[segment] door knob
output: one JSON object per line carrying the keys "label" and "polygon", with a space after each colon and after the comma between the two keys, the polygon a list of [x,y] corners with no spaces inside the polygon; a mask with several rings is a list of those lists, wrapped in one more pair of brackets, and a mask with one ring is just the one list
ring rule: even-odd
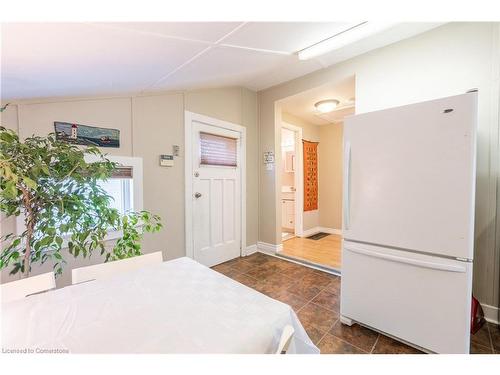
{"label": "door knob", "polygon": [[201,193],[197,192],[194,194],[195,199],[196,198],[199,198],[203,195]]}

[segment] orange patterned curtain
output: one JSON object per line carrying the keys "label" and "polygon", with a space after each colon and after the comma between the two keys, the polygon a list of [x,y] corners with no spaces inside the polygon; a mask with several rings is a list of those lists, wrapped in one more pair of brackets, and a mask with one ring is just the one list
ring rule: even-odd
{"label": "orange patterned curtain", "polygon": [[317,150],[318,142],[311,142],[304,140],[303,141],[304,174],[304,211],[318,210],[318,169]]}

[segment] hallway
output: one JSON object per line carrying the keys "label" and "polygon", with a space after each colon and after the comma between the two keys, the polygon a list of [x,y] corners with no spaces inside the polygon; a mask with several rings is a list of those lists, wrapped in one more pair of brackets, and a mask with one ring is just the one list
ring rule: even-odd
{"label": "hallway", "polygon": [[341,243],[342,237],[339,235],[331,234],[318,240],[314,240],[306,238],[295,237],[289,240],[283,241],[283,249],[280,254],[300,259],[339,270],[341,269]]}

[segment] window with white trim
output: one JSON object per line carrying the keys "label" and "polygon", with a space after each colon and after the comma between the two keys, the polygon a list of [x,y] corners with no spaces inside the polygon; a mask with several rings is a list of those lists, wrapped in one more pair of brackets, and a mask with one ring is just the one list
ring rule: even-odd
{"label": "window with white trim", "polygon": [[[142,158],[137,157],[109,156],[106,157],[111,161],[115,162],[119,165],[113,172],[112,176],[106,181],[101,181],[100,184],[109,195],[113,198],[110,203],[113,208],[116,208],[122,215],[128,211],[139,211],[143,210],[143,175]],[[26,230],[24,215],[18,215],[16,222],[16,231],[19,236],[22,232]],[[117,238],[121,235],[121,231],[109,231],[106,240]],[[88,162],[93,162],[100,160],[92,155],[87,155],[85,159]]]}
{"label": "window with white trim", "polygon": [[111,206],[119,211],[121,215],[134,210],[134,188],[133,167],[129,166],[120,166],[114,170],[112,175],[108,180],[99,182],[99,185],[112,197]]}

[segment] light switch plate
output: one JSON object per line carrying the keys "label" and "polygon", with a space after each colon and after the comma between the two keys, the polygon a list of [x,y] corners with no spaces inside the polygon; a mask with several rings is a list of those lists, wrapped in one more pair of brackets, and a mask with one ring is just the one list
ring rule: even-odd
{"label": "light switch plate", "polygon": [[180,146],[178,145],[173,145],[172,148],[172,152],[173,156],[178,157],[180,153]]}

